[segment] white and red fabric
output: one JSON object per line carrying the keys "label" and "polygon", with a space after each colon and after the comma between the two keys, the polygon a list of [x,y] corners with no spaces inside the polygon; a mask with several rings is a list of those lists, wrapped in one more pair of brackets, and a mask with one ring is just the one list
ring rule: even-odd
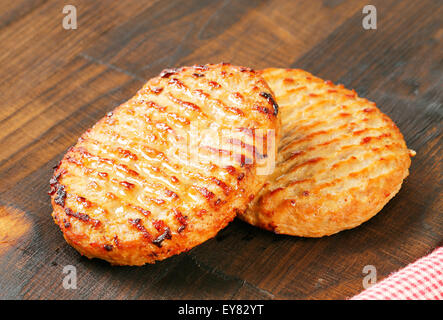
{"label": "white and red fabric", "polygon": [[380,282],[374,285],[355,296],[350,300],[443,300],[443,246],[436,249],[428,255],[407,266],[399,271],[392,274]]}

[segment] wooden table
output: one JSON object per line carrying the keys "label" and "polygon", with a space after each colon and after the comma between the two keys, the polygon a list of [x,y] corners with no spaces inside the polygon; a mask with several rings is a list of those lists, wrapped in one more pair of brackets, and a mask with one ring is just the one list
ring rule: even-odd
{"label": "wooden table", "polygon": [[[440,1],[371,1],[377,8],[377,30],[365,30],[362,26],[364,1],[287,1],[283,0],[205,1],[68,1],[77,8],[78,29],[66,30],[62,27],[64,2],[40,0],[1,0],[0,9],[0,298],[56,299],[344,299],[361,291],[364,265],[376,266],[378,281],[442,244],[443,234],[442,190],[443,48],[443,7]],[[216,237],[186,253],[156,264],[142,267],[111,267],[107,262],[83,258],[63,240],[62,235],[50,216],[51,207],[47,193],[52,168],[82,133],[106,113],[133,95],[144,82],[165,67],[225,61],[258,69],[271,66],[303,68],[319,76],[355,89],[359,94],[372,100],[397,123],[404,135],[409,147],[417,151],[408,177],[398,195],[374,218],[358,228],[320,239],[309,239],[277,235],[254,228],[240,221],[234,221]],[[77,269],[77,289],[63,289],[64,269],[69,264]]]}

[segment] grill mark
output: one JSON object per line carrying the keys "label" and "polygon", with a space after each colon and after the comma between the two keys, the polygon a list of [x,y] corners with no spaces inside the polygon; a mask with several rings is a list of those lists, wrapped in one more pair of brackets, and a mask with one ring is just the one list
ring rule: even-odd
{"label": "grill mark", "polygon": [[161,199],[153,198],[148,198],[147,200],[151,202],[155,203],[159,205],[161,205],[165,203],[165,200]]}
{"label": "grill mark", "polygon": [[[225,111],[230,112],[236,115],[242,116],[243,117],[245,116],[244,112],[240,109],[236,107],[229,106],[223,103],[221,100],[217,99],[211,98],[209,94],[206,93],[199,89],[196,89],[191,92],[192,97],[195,97],[196,94],[197,96],[196,98],[202,99],[204,101],[212,103],[216,105]],[[239,96],[243,98],[240,93],[235,93],[235,98]]]}
{"label": "grill mark", "polygon": [[[352,172],[345,176],[329,181],[317,186],[314,190],[319,190],[325,187],[332,186],[341,181],[345,181],[348,178],[354,174],[358,174],[364,171],[364,170],[368,170],[379,162],[382,161],[388,161],[397,159],[395,155],[384,157],[380,159],[372,161],[369,165],[362,169],[361,170]],[[334,164],[329,168],[324,169],[316,172],[317,176],[332,169],[335,170],[339,167],[351,162],[361,162],[354,156],[350,156],[349,158],[345,159]],[[315,181],[312,179],[307,179],[305,180],[300,180],[300,184],[301,183],[312,181]],[[370,152],[367,152],[363,154],[363,157],[374,154]],[[289,183],[288,186],[296,185],[294,183]],[[337,180],[337,182],[333,181]],[[354,145],[357,146],[359,145]],[[323,159],[326,160],[328,159]]]}
{"label": "grill mark", "polygon": [[[176,141],[178,141],[182,139],[182,137],[178,135],[174,129],[165,123],[161,121],[152,120],[150,116],[147,114],[142,114],[141,118],[144,122],[142,130],[146,130],[146,137],[148,132],[150,134],[156,138],[160,138],[162,142],[168,141],[167,140],[167,135],[165,134],[169,133]],[[167,116],[165,120],[168,120]]]}
{"label": "grill mark", "polygon": [[206,65],[194,65],[192,68],[199,71],[205,71],[209,70],[209,67]]}
{"label": "grill mark", "polygon": [[286,162],[292,160],[301,155],[304,155],[305,153],[305,151],[297,151],[295,152],[291,152],[291,154],[288,158],[283,161],[284,164]]}
{"label": "grill mark", "polygon": [[[336,151],[336,153],[339,153],[347,149],[356,148],[361,148],[361,144],[346,144],[348,145],[341,146],[339,150]],[[335,140],[340,140],[340,138],[338,138],[324,143],[315,145],[307,149],[307,151],[311,151],[317,149],[317,147],[321,146],[327,143],[331,143]],[[401,145],[397,143],[393,143],[382,147],[385,149],[389,149],[389,147],[394,146],[401,146]],[[322,161],[333,159],[330,157],[326,158],[318,158]],[[324,172],[326,170],[321,170],[323,171],[318,171],[317,174]],[[295,159],[298,155],[302,154],[298,154],[294,157]],[[305,165],[307,163],[305,162],[301,164]],[[300,151],[304,153],[306,152],[304,151]],[[291,160],[289,159],[284,162]],[[313,160],[311,159],[312,160],[307,160],[309,161]]]}
{"label": "grill mark", "polygon": [[220,156],[232,156],[232,151],[218,148],[213,147],[209,146],[201,146],[200,148],[206,149],[207,150],[211,152],[211,153],[215,153],[219,155]]}
{"label": "grill mark", "polygon": [[360,143],[361,145],[366,144],[374,140],[382,140],[382,139],[387,137],[391,137],[391,133],[385,133],[379,136],[372,136],[364,137],[361,141]]}
{"label": "grill mark", "polygon": [[[246,134],[249,136],[254,138],[255,141],[256,135],[257,137],[256,131],[262,129],[252,128],[238,127],[240,128],[235,128],[235,130]],[[260,137],[263,141],[267,141],[267,134],[262,135],[264,136],[260,136]]]}
{"label": "grill mark", "polygon": [[65,227],[66,228],[70,228],[71,225],[70,222],[67,222],[66,219],[63,219],[63,223]]}
{"label": "grill mark", "polygon": [[266,107],[264,107],[260,105],[256,105],[252,108],[255,110],[259,111],[259,112],[264,114],[266,115],[270,115],[271,113],[271,111]]}
{"label": "grill mark", "polygon": [[148,210],[142,208],[138,206],[136,206],[132,204],[124,203],[124,205],[134,209],[143,215],[147,217],[147,216],[151,215],[151,212]]}
{"label": "grill mark", "polygon": [[287,90],[287,94],[293,93],[299,91],[307,89],[307,87],[305,86],[300,86],[289,90]]}
{"label": "grill mark", "polygon": [[94,203],[90,201],[84,197],[71,193],[70,192],[69,196],[72,196],[76,201],[77,202],[83,206],[83,208],[90,208],[98,206]]}
{"label": "grill mark", "polygon": [[168,81],[169,86],[170,85],[172,85],[181,90],[186,89],[187,89],[187,86],[180,80],[176,78],[173,78]]}
{"label": "grill mark", "polygon": [[201,187],[193,185],[192,188],[196,190],[209,201],[213,199],[215,195],[214,193],[210,191],[206,188],[205,187]]}
{"label": "grill mark", "polygon": [[252,145],[246,143],[239,139],[234,138],[230,138],[229,137],[228,142],[234,145],[240,146],[243,150],[246,150],[254,155],[254,157],[256,157],[260,159],[263,159],[267,157],[268,156],[257,151],[256,147]]}
{"label": "grill mark", "polygon": [[[144,151],[149,156],[151,156],[165,162],[170,162],[170,161],[163,152],[159,151],[156,149],[151,147],[146,144],[141,144],[137,146]],[[128,145],[132,142],[131,139],[118,133],[111,129],[110,133],[115,136],[120,140],[124,141],[124,144]],[[108,146],[103,143],[107,142],[103,142],[89,138],[90,141],[93,142],[101,148],[106,150],[108,151],[110,150]],[[139,159],[140,157],[141,156],[136,154]],[[111,154],[113,154],[112,151]]]}
{"label": "grill mark", "polygon": [[56,188],[56,197],[54,198],[54,202],[59,205],[63,207],[65,206],[65,201],[67,194],[65,190],[65,186],[61,184],[58,184]]}
{"label": "grill mark", "polygon": [[244,98],[242,94],[238,92],[236,92],[232,94],[232,97],[238,102],[242,103],[244,102]]}
{"label": "grill mark", "polygon": [[159,94],[163,91],[163,87],[149,87],[150,92],[157,95],[158,94]]}
{"label": "grill mark", "polygon": [[185,108],[186,109],[198,112],[204,115],[204,113],[202,112],[200,107],[193,103],[185,101],[182,100],[173,96],[172,94],[168,93],[167,97],[168,95],[169,100]]}
{"label": "grill mark", "polygon": [[[167,175],[158,168],[154,169],[152,165],[149,165],[148,168],[151,172],[160,173],[162,174],[162,176],[167,178],[176,184],[179,180],[175,177],[169,176]],[[162,152],[159,151],[155,149],[146,146],[146,150],[148,154],[152,154],[157,157],[158,156],[163,160],[167,159]],[[166,188],[165,187],[165,192],[168,196],[174,198],[172,199],[179,198],[179,197],[176,193]],[[203,181],[207,181],[210,179],[204,177],[200,175],[198,175],[199,180]],[[225,193],[229,187],[221,181],[220,187],[223,183],[225,185],[221,188],[223,188]],[[141,183],[142,182],[146,182],[146,178],[144,176],[140,175],[138,176],[142,177]],[[185,173],[189,175],[189,171]],[[138,157],[135,153],[134,156]],[[129,185],[127,189],[130,189]]]}
{"label": "grill mark", "polygon": [[281,187],[274,189],[273,190],[269,192],[269,196],[272,196],[277,193],[282,191],[283,190],[285,189]]}
{"label": "grill mark", "polygon": [[128,219],[129,223],[141,232],[142,236],[150,242],[154,241],[152,236],[147,230],[144,226],[141,220],[142,219],[137,218],[135,219]]}
{"label": "grill mark", "polygon": [[90,218],[90,216],[86,214],[77,212],[75,212],[71,209],[69,207],[65,207],[64,210],[66,214],[67,215],[75,218],[79,220],[80,221],[91,224],[94,227],[98,227],[101,223],[99,220]]}
{"label": "grill mark", "polygon": [[105,178],[109,177],[108,176],[108,173],[104,172],[99,172],[97,173],[100,177]]}
{"label": "grill mark", "polygon": [[175,219],[177,220],[180,225],[180,226],[177,231],[178,232],[180,233],[187,227],[188,223],[188,217],[183,215],[179,210],[175,209],[173,209]]}
{"label": "grill mark", "polygon": [[240,109],[239,108],[225,105],[224,103],[219,100],[212,99],[210,100],[216,101],[217,104],[222,106],[222,107],[224,110],[232,113],[243,117],[245,116],[244,112]]}
{"label": "grill mark", "polygon": [[257,72],[253,69],[248,67],[239,67],[239,71],[242,72],[246,72],[253,73]]}
{"label": "grill mark", "polygon": [[285,145],[282,147],[281,151],[285,151],[290,147],[292,147],[302,142],[311,140],[315,136],[327,134],[336,129],[331,129],[327,131],[325,130],[323,130],[317,131],[313,133],[307,135],[301,138],[293,140],[289,142]]}
{"label": "grill mark", "polygon": [[[359,175],[363,175],[370,171],[373,166],[377,164],[381,160],[375,160],[368,166],[360,170],[351,172],[346,175],[346,176],[335,179],[331,181],[326,182],[319,185],[315,188],[311,190],[316,191],[332,187],[343,181],[345,181],[349,179],[350,178],[355,178],[359,176]],[[384,174],[380,174],[376,176],[369,179],[369,181],[377,179],[383,176],[387,176],[387,175],[391,174],[392,170],[389,172]],[[347,191],[351,188],[347,188],[346,190],[342,190],[341,193],[349,192]],[[395,159],[394,155],[391,159]]]}
{"label": "grill mark", "polygon": [[225,167],[225,168],[230,175],[236,175],[236,169],[232,166],[229,166]]}
{"label": "grill mark", "polygon": [[[279,163],[279,164],[284,163],[291,160],[304,153],[307,151],[310,151],[318,149],[320,147],[326,146],[336,142],[340,142],[344,140],[345,138],[349,138],[360,135],[367,132],[373,130],[378,131],[385,128],[382,127],[378,128],[365,128],[361,130],[353,131],[352,134],[344,134],[337,137],[333,139],[313,145],[306,149],[302,151],[293,152],[289,152],[292,154],[288,158],[280,162]],[[356,146],[358,145],[345,145],[340,148],[345,148],[348,146],[352,146],[350,147]]]}
{"label": "grill mark", "polygon": [[271,104],[273,108],[273,115],[276,116],[278,115],[279,107],[278,105],[275,101],[271,94],[266,92],[261,92],[260,95],[261,96],[265,98],[269,104]]}
{"label": "grill mark", "polygon": [[289,138],[294,135],[293,131],[300,132],[307,132],[308,129],[312,129],[320,126],[326,123],[329,123],[326,121],[317,121],[319,122],[315,122],[308,125],[300,126],[296,125],[299,124],[296,122],[292,123],[293,126],[291,131],[285,133],[284,139],[285,138]]}
{"label": "grill mark", "polygon": [[173,199],[177,199],[179,198],[178,194],[168,189],[166,189],[165,192],[165,194],[169,197]]}
{"label": "grill mark", "polygon": [[[304,97],[302,100],[304,101],[303,108],[298,108],[298,113],[292,116],[301,120],[295,122],[296,124],[304,122],[304,117],[300,115],[309,113],[311,117],[317,113],[322,119],[328,116],[328,121],[322,121],[318,122],[319,124],[324,123],[328,123],[332,120],[336,120],[342,118],[338,114],[345,109],[349,109],[349,106],[341,105],[343,106],[335,106],[337,104],[333,101],[326,99],[320,100],[315,103],[306,102]],[[330,107],[327,107],[331,105],[334,105],[334,108]],[[354,114],[358,114],[356,111]]]}
{"label": "grill mark", "polygon": [[102,207],[97,203],[90,200],[82,196],[80,196],[74,193],[69,193],[68,197],[73,199],[78,203],[83,206],[84,209],[88,209],[95,208],[101,211],[102,213],[107,214],[108,212],[107,210]]}
{"label": "grill mark", "polygon": [[[337,107],[329,111],[325,116],[334,115],[336,115],[332,118],[329,118],[328,123],[341,118],[341,117],[338,112],[340,110],[344,107],[348,108],[352,107],[358,110],[355,110],[351,113],[354,115],[364,114],[367,113],[366,109],[368,109],[369,108],[361,109],[360,105],[356,104],[355,106],[352,106],[356,103],[352,103],[350,104]],[[328,102],[327,100],[323,100],[318,103],[312,104],[310,104],[310,105],[293,116],[295,118],[303,118],[305,117],[300,117],[300,112],[304,112],[308,109],[312,109],[316,107],[322,106],[323,104]],[[322,121],[311,124],[307,126],[303,126],[297,127],[301,130],[308,128],[313,128],[326,122],[327,121]],[[298,121],[293,123],[292,126],[296,126],[299,123],[303,123],[304,121],[305,120],[300,120]],[[371,109],[370,113],[377,110],[376,109]],[[291,133],[286,134],[291,136]]]}
{"label": "grill mark", "polygon": [[125,181],[119,181],[118,183],[122,186],[127,190],[132,190],[135,186],[135,184]]}
{"label": "grill mark", "polygon": [[[282,147],[281,148],[282,151],[286,149],[290,146],[294,144],[298,144],[299,141],[302,142],[310,139],[315,136],[325,134],[330,132],[339,131],[344,129],[351,128],[351,124],[349,123],[345,123],[340,126],[336,128],[331,128],[326,131],[324,130],[315,131],[307,135],[300,139],[291,140],[291,141],[287,143]],[[296,127],[296,132],[302,131],[308,128],[312,128],[311,129],[324,123],[324,121],[322,121],[306,126]],[[360,131],[353,131],[356,132],[364,132],[364,131],[381,129],[384,127],[373,127],[371,128],[365,128]],[[286,134],[285,138],[294,135],[293,129],[292,131]],[[340,117],[336,117],[331,120],[331,121],[336,120]],[[296,126],[297,122],[292,125]]]}
{"label": "grill mark", "polygon": [[175,113],[166,113],[166,117],[173,122],[178,122],[184,125],[188,125],[190,124],[190,120]]}
{"label": "grill mark", "polygon": [[232,188],[224,182],[214,177],[209,178],[218,186],[222,189],[225,195],[229,195],[232,190]]}
{"label": "grill mark", "polygon": [[158,104],[152,101],[147,101],[142,99],[141,101],[143,104],[143,105],[148,107],[149,108],[155,109],[160,111],[164,111],[168,109],[167,108],[166,106],[161,106]]}
{"label": "grill mark", "polygon": [[177,177],[173,176],[171,176],[169,180],[173,183],[178,183],[179,181],[179,179]]}
{"label": "grill mark", "polygon": [[192,181],[196,179],[197,179],[202,182],[206,183],[208,182],[212,182],[222,189],[225,194],[229,194],[232,190],[232,189],[229,184],[212,176],[205,176],[199,173],[190,171],[185,171],[184,174],[185,177],[188,177],[188,180]]}
{"label": "grill mark", "polygon": [[292,173],[293,173],[298,170],[298,169],[307,165],[308,165],[319,162],[320,161],[324,160],[324,158],[318,157],[314,158],[313,158],[301,163],[291,167],[289,171],[287,172]]}
{"label": "grill mark", "polygon": [[204,91],[200,89],[196,89],[191,92],[191,93],[194,97],[195,95],[199,98],[204,100],[206,99],[210,99],[210,95],[209,94],[204,92]]}
{"label": "grill mark", "polygon": [[113,238],[114,243],[118,249],[120,247],[120,243],[117,235],[116,234]]}
{"label": "grill mark", "polygon": [[[118,197],[112,193],[111,192],[107,192],[105,196],[109,199],[114,201],[118,201],[120,204],[126,208],[130,208],[135,210],[146,217],[152,214],[150,211],[142,208],[131,203],[129,203]],[[87,201],[91,204],[89,208],[97,208],[103,212],[105,213],[109,212],[98,204],[98,203],[90,201],[91,200],[85,200]],[[72,194],[69,195],[77,196],[78,195]]]}
{"label": "grill mark", "polygon": [[119,147],[116,149],[119,154],[125,158],[129,158],[133,160],[138,160],[138,158],[135,154],[128,150],[124,149],[120,147]]}
{"label": "grill mark", "polygon": [[[137,177],[141,175],[136,171],[131,169],[127,166],[128,165],[118,163],[116,160],[101,157],[97,155],[94,155],[89,152],[83,147],[82,147],[73,148],[73,150],[78,152],[81,155],[82,159],[85,159],[99,162],[108,164],[113,166],[125,173],[134,177]],[[83,164],[82,162],[82,166],[84,166]]]}
{"label": "grill mark", "polygon": [[161,78],[169,78],[170,76],[175,74],[181,71],[180,69],[172,68],[168,68],[170,69],[166,69],[162,70],[159,76]]}
{"label": "grill mark", "polygon": [[215,81],[210,81],[209,80],[208,85],[214,89],[218,89],[221,88],[221,85]]}
{"label": "grill mark", "polygon": [[[161,111],[162,112],[158,114],[162,116],[164,115],[166,120],[170,121],[174,124],[180,123],[182,125],[189,125],[190,123],[189,119],[183,117],[176,113],[172,112],[167,112],[165,111],[169,108],[166,106],[161,106],[153,101],[143,101],[145,105],[151,108]],[[150,121],[149,115],[145,115],[145,117],[148,117]]]}
{"label": "grill mark", "polygon": [[[167,179],[175,184],[180,181],[177,177],[168,175],[162,170],[158,167],[156,167],[150,164],[144,163],[148,165],[142,168],[147,168],[151,173],[155,174],[155,179],[159,175]],[[143,149],[149,157],[155,158],[164,162],[170,162],[168,158],[164,154],[164,153],[157,150],[148,146],[144,146]],[[155,186],[151,183],[150,183],[146,177],[140,174],[141,179],[137,181],[142,183],[146,183],[150,186]],[[176,194],[175,193],[163,186],[166,192],[169,196],[173,196],[172,193]],[[162,182],[163,182],[163,179],[157,178]]]}
{"label": "grill mark", "polygon": [[[139,176],[138,182],[144,186],[148,186],[153,188],[154,189],[161,187],[162,188],[166,191],[170,191],[164,185],[154,184],[150,182],[145,178]],[[135,185],[126,181],[119,181],[116,179],[111,179],[110,181],[115,184],[120,185],[126,189],[127,191],[132,190],[135,186]],[[165,202],[166,201],[162,199],[150,198],[148,200],[157,204],[164,204]],[[96,170],[91,168],[91,172]]]}
{"label": "grill mark", "polygon": [[152,243],[160,248],[162,246],[162,242],[166,239],[171,239],[172,237],[169,227],[165,227],[163,233],[153,240],[152,239]]}
{"label": "grill mark", "polygon": [[177,133],[168,125],[162,122],[157,121],[153,121],[154,124],[157,129],[162,133],[166,133],[166,132],[174,136],[174,137],[177,141],[181,139],[181,137],[177,135]]}
{"label": "grill mark", "polygon": [[[49,183],[51,187],[58,184],[59,183],[59,179],[61,175],[65,173],[66,172],[61,172],[64,170],[62,170],[53,175],[49,181]],[[58,168],[60,164],[58,164],[55,168],[54,166],[54,170],[58,170]]]}
{"label": "grill mark", "polygon": [[155,229],[160,232],[161,231],[163,231],[165,227],[165,222],[162,220],[154,220],[152,223]]}
{"label": "grill mark", "polygon": [[[134,178],[138,178],[138,182],[147,182],[147,178],[142,175],[136,171],[131,169],[127,165],[118,163],[117,161],[113,159],[103,158],[97,155],[93,155],[82,147],[79,147],[74,150],[83,149],[79,150],[80,154],[86,158],[86,159],[90,159],[110,165],[115,166],[122,171],[129,174]],[[161,152],[153,148],[146,146],[142,146],[144,150],[149,155],[153,155],[160,160],[167,162],[170,162],[168,158]],[[150,172],[158,174],[161,173],[164,178],[171,178],[167,175],[161,170],[159,168],[149,164],[146,168],[150,169]],[[109,151],[111,150],[104,145],[100,145],[100,147]],[[84,167],[83,162],[79,166]],[[149,186],[153,186],[152,183],[148,183]],[[116,153],[109,152],[113,155]],[[138,158],[136,154],[133,155]],[[90,168],[94,171],[95,169]],[[77,164],[77,162],[74,163]]]}
{"label": "grill mark", "polygon": [[294,186],[294,185],[306,183],[314,181],[313,179],[301,179],[303,180],[290,181],[287,186]]}
{"label": "grill mark", "polygon": [[252,164],[254,160],[242,154],[238,154],[231,152],[233,151],[222,149],[216,148],[209,146],[201,146],[198,148],[207,150],[212,153],[217,154],[221,157],[224,156],[229,156],[231,160],[232,159],[236,161],[242,167],[246,164]]}

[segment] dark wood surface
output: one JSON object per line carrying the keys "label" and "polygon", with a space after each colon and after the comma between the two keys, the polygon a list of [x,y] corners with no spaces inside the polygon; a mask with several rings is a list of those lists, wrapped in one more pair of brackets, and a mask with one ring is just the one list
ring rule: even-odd
{"label": "dark wood surface", "polygon": [[[378,30],[363,30],[362,25],[362,8],[368,1],[288,1],[284,0],[204,1],[68,1],[77,8],[78,30],[62,29],[63,2],[39,0],[0,0],[0,299],[212,299],[344,299],[362,291],[363,266],[375,265],[378,281],[439,246],[443,238],[442,180],[443,60],[442,1],[372,1],[378,12]],[[106,113],[133,95],[147,79],[157,74],[162,68],[225,61],[258,69],[266,67],[298,67],[356,90],[359,94],[372,100],[395,121],[403,133],[409,147],[417,151],[407,179],[398,195],[374,218],[356,229],[319,239],[309,239],[277,235],[254,228],[240,221],[234,221],[216,237],[186,253],[156,264],[142,267],[112,267],[105,262],[83,258],[63,240],[62,235],[50,216],[51,208],[47,191],[52,168],[82,133]],[[63,268],[66,264],[76,266],[78,277],[77,290],[63,289]]]}

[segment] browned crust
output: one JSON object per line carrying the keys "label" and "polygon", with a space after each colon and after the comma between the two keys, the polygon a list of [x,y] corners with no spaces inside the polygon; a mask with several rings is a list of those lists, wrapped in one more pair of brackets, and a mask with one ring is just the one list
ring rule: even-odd
{"label": "browned crust", "polygon": [[[408,176],[411,152],[407,148],[401,133],[392,120],[381,112],[373,103],[358,97],[355,92],[316,77],[303,70],[267,69],[261,72],[273,91],[282,111],[282,135],[277,172],[261,191],[245,213],[238,215],[241,219],[251,224],[277,233],[308,237],[320,237],[333,234],[346,229],[354,228],[377,214],[400,189],[404,179]],[[357,145],[347,149],[355,148],[360,155],[376,158],[377,154],[386,154],[353,174],[351,166],[361,160],[352,156],[344,160],[338,160],[344,153],[323,154],[327,147],[341,143],[341,135],[333,136],[337,130],[351,130],[355,125],[351,122],[325,130],[331,122],[341,118],[353,117],[356,111],[366,115],[359,118],[366,122],[377,121],[383,124],[381,128],[376,130],[362,124],[363,130],[356,130],[350,139]],[[323,119],[308,125],[303,124],[304,118],[294,119],[300,122],[299,126],[291,127],[290,121],[295,121],[291,115],[296,113],[301,104],[307,109],[303,114],[307,123],[312,123],[310,117],[315,115],[322,102],[321,98],[336,101],[336,105],[343,104],[350,106],[342,111],[338,110]],[[329,179],[327,183],[316,182],[319,173],[329,169],[329,175],[333,177],[339,174],[340,179]],[[342,183],[344,191],[339,189],[329,192],[327,188]],[[372,177],[370,175],[384,170],[386,173]],[[328,168],[328,162],[336,164]],[[353,180],[360,182],[353,186]],[[305,156],[304,160],[297,161]]]}
{"label": "browned crust", "polygon": [[[55,169],[50,191],[54,221],[60,227],[67,242],[87,258],[100,258],[116,265],[141,265],[154,262],[188,250],[214,236],[236,216],[237,212],[245,209],[251,195],[259,191],[265,180],[264,176],[259,177],[255,175],[256,163],[250,164],[249,160],[268,156],[263,148],[257,148],[253,140],[257,129],[274,130],[278,141],[280,124],[276,104],[273,100],[272,92],[264,80],[251,69],[225,64],[186,67],[164,70],[159,77],[151,79],[134,97],[111,112],[83,134],[76,145],[70,149]],[[207,125],[216,123],[223,127],[238,127],[235,138],[228,139],[224,142],[243,149],[232,152],[233,158],[229,165],[216,163],[204,164],[198,160],[191,166],[175,159],[174,147],[182,141],[190,126],[196,119]],[[230,155],[219,151],[201,148],[207,158]],[[255,109],[257,105],[275,111],[265,114]],[[232,107],[228,95],[237,100]],[[203,166],[205,170],[196,170],[196,166]]]}

